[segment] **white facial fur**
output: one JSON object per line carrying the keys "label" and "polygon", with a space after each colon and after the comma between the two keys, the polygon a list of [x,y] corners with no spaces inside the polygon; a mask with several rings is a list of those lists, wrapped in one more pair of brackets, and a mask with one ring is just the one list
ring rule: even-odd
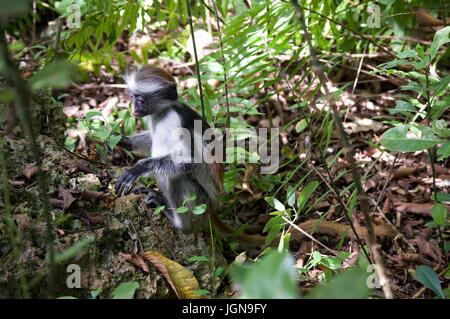
{"label": "white facial fur", "polygon": [[141,82],[137,82],[136,79],[137,72],[135,71],[124,76],[125,81],[128,86],[129,91],[133,92],[133,93],[137,92],[142,93],[152,93],[156,91],[157,91],[163,87],[160,82],[148,81]]}

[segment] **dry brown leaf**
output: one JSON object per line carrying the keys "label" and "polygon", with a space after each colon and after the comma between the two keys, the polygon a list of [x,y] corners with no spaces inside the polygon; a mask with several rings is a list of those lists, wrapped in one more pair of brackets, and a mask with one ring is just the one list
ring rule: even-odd
{"label": "dry brown leaf", "polygon": [[[431,212],[433,205],[434,204],[426,204],[410,203],[396,202],[395,204],[395,208],[398,212],[405,213],[411,213],[426,216],[431,217]],[[446,206],[448,211],[450,212],[450,207]]]}
{"label": "dry brown leaf", "polygon": [[151,271],[143,258],[143,257],[137,254],[128,254],[120,253],[121,258],[122,257],[133,264],[137,267],[142,269],[145,273],[149,273]]}
{"label": "dry brown leaf", "polygon": [[404,254],[400,254],[398,259],[399,259],[400,262],[406,264],[413,264],[424,265],[433,266],[433,264],[428,260],[419,254],[411,253],[406,253]]}
{"label": "dry brown leaf", "polygon": [[142,257],[147,261],[152,263],[160,272],[180,299],[202,299],[202,296],[195,294],[194,291],[200,289],[198,282],[191,271],[179,264],[154,251],[147,251],[142,254]]}
{"label": "dry brown leaf", "polygon": [[63,201],[63,208],[65,209],[69,208],[76,199],[77,198],[73,197],[70,191],[62,187],[60,187],[59,190],[59,197],[62,197]]}
{"label": "dry brown leaf", "polygon": [[395,171],[393,175],[393,179],[397,179],[405,177],[410,175],[417,171],[420,168],[416,167],[401,167],[396,170]]}
{"label": "dry brown leaf", "polygon": [[36,165],[32,164],[26,164],[22,172],[24,176],[28,179],[31,179],[38,171],[38,167]]}
{"label": "dry brown leaf", "polygon": [[442,260],[442,254],[438,246],[436,245],[438,244],[434,245],[429,241],[421,237],[419,237],[411,241],[413,241],[416,244],[418,248],[420,253],[431,257],[437,262],[440,264]]}

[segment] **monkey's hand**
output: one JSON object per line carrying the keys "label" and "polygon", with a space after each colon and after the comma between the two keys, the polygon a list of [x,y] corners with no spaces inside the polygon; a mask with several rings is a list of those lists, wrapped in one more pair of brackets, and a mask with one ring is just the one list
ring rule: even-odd
{"label": "monkey's hand", "polygon": [[132,149],[132,143],[131,139],[126,136],[124,136],[122,135],[121,139],[118,144],[120,146],[123,148],[128,149]]}
{"label": "monkey's hand", "polygon": [[130,169],[125,171],[119,178],[116,183],[115,190],[116,194],[119,196],[127,194],[131,189],[134,183],[142,174],[142,168],[137,164]]}

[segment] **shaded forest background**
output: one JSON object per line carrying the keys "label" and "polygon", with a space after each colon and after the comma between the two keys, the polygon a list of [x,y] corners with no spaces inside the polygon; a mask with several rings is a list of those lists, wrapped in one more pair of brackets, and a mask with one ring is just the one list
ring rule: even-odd
{"label": "shaded forest background", "polygon": [[[450,7],[445,1],[301,1],[229,1],[223,0],[181,1],[76,0],[46,1],[2,0],[0,18],[0,166],[2,174],[0,209],[0,297],[41,298],[214,298],[218,297],[287,298],[443,298],[449,297],[449,249],[448,214],[450,210],[450,49]],[[144,207],[140,195],[115,196],[114,183],[123,171],[143,156],[120,147],[120,137],[144,130],[146,124],[131,116],[130,99],[122,77],[136,66],[147,64],[161,67],[176,77],[180,98],[216,128],[234,128],[234,139],[244,141],[253,135],[253,128],[280,128],[280,166],[276,174],[261,174],[259,154],[237,147],[226,167],[220,214],[222,219],[242,232],[268,235],[267,247],[248,249],[231,240],[222,240],[212,231],[203,235],[201,246],[193,234],[176,232],[158,208]],[[307,233],[301,241],[291,240],[289,231]],[[142,178],[139,183],[155,188],[153,178]],[[278,245],[269,245],[278,234],[282,239]]]}

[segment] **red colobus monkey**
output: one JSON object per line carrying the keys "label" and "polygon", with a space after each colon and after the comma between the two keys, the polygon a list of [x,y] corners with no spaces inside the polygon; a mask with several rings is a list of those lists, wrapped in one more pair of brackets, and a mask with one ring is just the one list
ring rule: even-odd
{"label": "red colobus monkey", "polygon": [[[176,83],[172,76],[161,69],[150,66],[145,66],[125,77],[132,98],[133,114],[137,118],[146,117],[148,125],[148,130],[140,134],[125,138],[125,143],[136,149],[142,149],[150,152],[151,157],[141,160],[119,178],[116,184],[116,194],[121,195],[129,192],[134,182],[141,176],[153,176],[157,183],[159,191],[149,190],[143,201],[149,204],[164,205],[166,215],[176,227],[186,231],[199,231],[205,228],[208,214],[217,210],[218,197],[222,189],[223,175],[223,163],[209,163],[194,161],[194,153],[201,153],[206,142],[201,139],[194,138],[194,134],[203,133],[209,126],[198,114],[189,107],[178,100]],[[207,212],[198,216],[190,211],[182,214],[177,213],[177,208],[184,205],[191,209],[202,204],[207,204]],[[182,128],[188,131],[190,138],[187,144],[174,133]],[[194,132],[194,120],[202,121],[202,132]],[[186,201],[187,197],[192,199],[194,193],[196,199]]]}

